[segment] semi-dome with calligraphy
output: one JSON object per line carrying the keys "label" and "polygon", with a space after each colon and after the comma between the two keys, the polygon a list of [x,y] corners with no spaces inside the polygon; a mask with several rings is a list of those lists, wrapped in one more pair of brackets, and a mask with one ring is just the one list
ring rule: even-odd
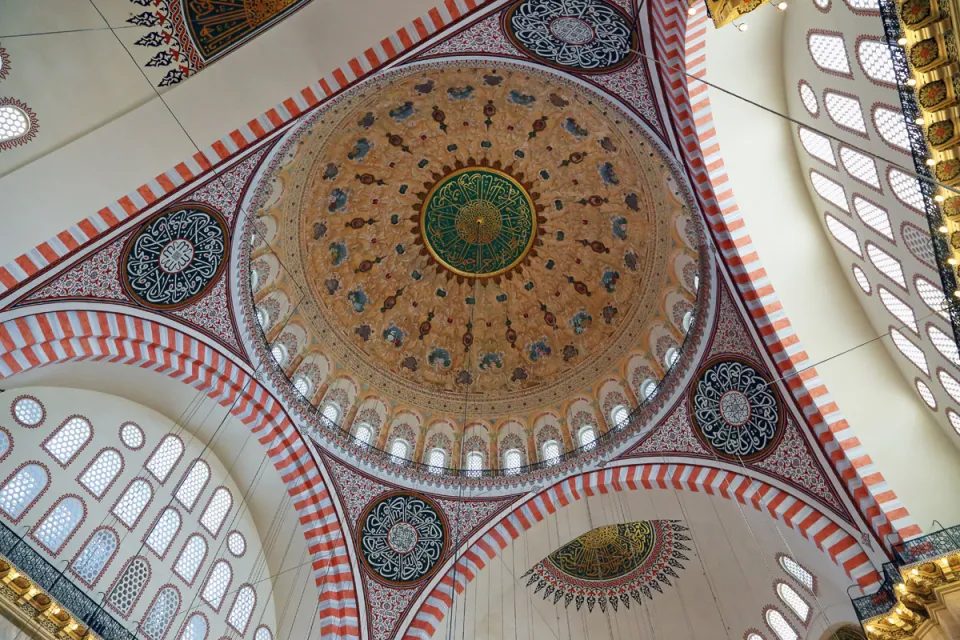
{"label": "semi-dome with calligraphy", "polygon": [[462,401],[465,392],[491,414],[501,414],[513,398],[536,394],[536,405],[559,401],[574,389],[587,387],[637,345],[656,316],[663,324],[665,290],[680,280],[675,256],[682,252],[697,260],[687,208],[669,163],[634,120],[599,96],[554,74],[506,62],[434,63],[389,73],[348,93],[303,128],[301,136],[264,176],[275,185],[257,213],[278,220],[280,241],[274,246],[285,268],[306,291],[298,310],[339,366],[375,388],[437,410]]}

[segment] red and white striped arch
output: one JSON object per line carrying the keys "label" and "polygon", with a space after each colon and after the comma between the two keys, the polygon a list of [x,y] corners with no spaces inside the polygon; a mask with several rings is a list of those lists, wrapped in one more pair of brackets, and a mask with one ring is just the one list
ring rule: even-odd
{"label": "red and white striped arch", "polygon": [[145,319],[107,311],[77,310],[34,314],[0,323],[0,378],[4,379],[37,367],[70,361],[91,360],[136,366],[169,376],[202,391],[222,405],[231,407],[232,414],[248,426],[266,450],[291,495],[310,554],[316,582],[319,589],[319,624],[321,637],[360,638],[357,599],[350,560],[341,525],[317,464],[303,439],[279,404],[250,374],[207,344],[173,328]]}
{"label": "red and white striped arch", "polygon": [[823,551],[864,590],[878,583],[880,578],[858,541],[829,515],[804,501],[760,479],[697,463],[664,464],[659,462],[628,462],[621,466],[586,473],[565,479],[532,497],[508,514],[460,554],[459,559],[443,576],[420,606],[403,636],[404,640],[426,639],[432,636],[453,604],[454,593],[462,594],[466,587],[490,561],[496,558],[512,541],[550,515],[578,500],[612,492],[661,489],[682,490],[705,493],[751,506],[792,528]]}
{"label": "red and white striped arch", "polygon": [[762,340],[829,459],[879,541],[889,549],[892,542],[886,538],[893,532],[905,540],[922,532],[874,464],[836,404],[803,348],[769,280],[739,212],[721,155],[712,116],[707,86],[696,79],[706,75],[706,34],[710,21],[702,8],[691,18],[684,0],[653,0],[650,8],[657,59],[664,79],[664,91],[681,155],[718,248]]}

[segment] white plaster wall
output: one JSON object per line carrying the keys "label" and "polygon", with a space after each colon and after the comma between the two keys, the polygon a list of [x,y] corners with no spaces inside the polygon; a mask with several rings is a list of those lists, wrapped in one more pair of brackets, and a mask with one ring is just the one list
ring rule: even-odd
{"label": "white plaster wall", "polygon": [[[848,422],[890,486],[925,531],[934,518],[948,525],[960,522],[960,504],[942,500],[942,494],[929,490],[934,486],[952,488],[960,486],[960,456],[900,372],[879,335],[863,311],[852,289],[849,261],[840,265],[808,192],[793,144],[793,124],[717,90],[709,91],[720,149],[741,214],[763,265],[804,348]],[[707,27],[707,80],[782,113],[787,113],[786,91],[797,91],[783,82],[785,58],[808,55],[805,48],[790,47],[784,52],[783,26],[792,8],[785,15],[772,9],[751,13],[748,32]]]}

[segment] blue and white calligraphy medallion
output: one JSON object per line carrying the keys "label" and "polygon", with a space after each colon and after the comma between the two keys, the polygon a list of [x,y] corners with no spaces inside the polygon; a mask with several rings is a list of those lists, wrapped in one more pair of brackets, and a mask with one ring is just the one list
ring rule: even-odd
{"label": "blue and white calligraphy medallion", "polygon": [[446,552],[448,541],[447,528],[441,511],[430,499],[422,495],[408,492],[394,492],[381,497],[368,506],[359,522],[357,545],[364,565],[377,579],[394,586],[409,586],[417,583],[431,575],[439,566]]}

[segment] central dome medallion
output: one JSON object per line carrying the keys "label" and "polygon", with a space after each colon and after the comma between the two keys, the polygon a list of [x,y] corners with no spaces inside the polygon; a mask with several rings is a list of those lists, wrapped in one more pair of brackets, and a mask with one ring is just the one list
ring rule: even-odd
{"label": "central dome medallion", "polygon": [[419,220],[422,238],[432,257],[439,263],[457,275],[471,277],[490,277],[499,275],[513,268],[527,256],[534,242],[537,226],[535,205],[531,196],[517,178],[497,168],[484,166],[466,166],[446,175],[434,184],[424,199]]}

